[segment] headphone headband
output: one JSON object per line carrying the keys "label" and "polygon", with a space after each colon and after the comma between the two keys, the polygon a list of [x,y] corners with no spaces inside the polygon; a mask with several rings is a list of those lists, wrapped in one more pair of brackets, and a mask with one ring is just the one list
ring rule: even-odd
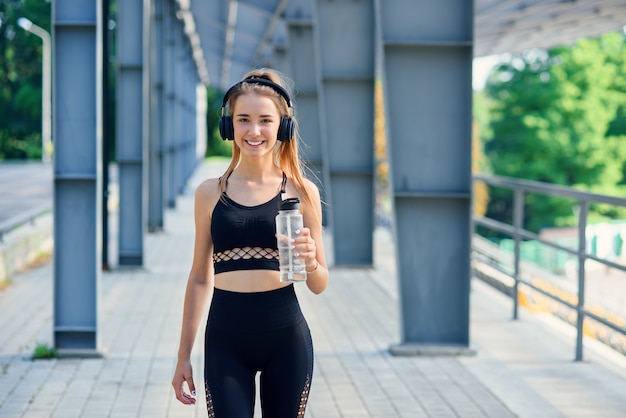
{"label": "headphone headband", "polygon": [[256,84],[263,85],[269,87],[284,98],[289,108],[292,108],[292,102],[290,97],[286,91],[283,87],[275,83],[270,80],[263,78],[249,78],[239,82],[234,85],[225,93],[222,104],[222,109],[224,109],[232,92],[243,84]]}

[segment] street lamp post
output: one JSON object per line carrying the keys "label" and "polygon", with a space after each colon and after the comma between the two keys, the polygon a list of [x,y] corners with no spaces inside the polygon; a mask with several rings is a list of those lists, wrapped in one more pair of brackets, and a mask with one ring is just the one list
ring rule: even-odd
{"label": "street lamp post", "polygon": [[51,133],[52,129],[51,122],[51,108],[52,104],[51,93],[51,38],[49,33],[26,18],[20,17],[17,21],[18,25],[27,31],[41,38],[43,42],[42,73],[42,160],[45,162],[51,162],[52,148]]}

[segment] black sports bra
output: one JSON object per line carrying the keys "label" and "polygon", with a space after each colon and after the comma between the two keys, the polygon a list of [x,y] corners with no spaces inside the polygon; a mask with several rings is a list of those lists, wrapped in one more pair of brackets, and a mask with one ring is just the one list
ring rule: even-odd
{"label": "black sports bra", "polygon": [[278,205],[284,193],[287,178],[284,173],[280,192],[269,201],[259,205],[251,206],[244,206],[234,201],[224,192],[217,203],[212,213],[211,233],[214,247],[213,260],[216,274],[229,271],[244,270],[279,270],[278,251],[275,233],[276,233],[275,218],[278,213]]}

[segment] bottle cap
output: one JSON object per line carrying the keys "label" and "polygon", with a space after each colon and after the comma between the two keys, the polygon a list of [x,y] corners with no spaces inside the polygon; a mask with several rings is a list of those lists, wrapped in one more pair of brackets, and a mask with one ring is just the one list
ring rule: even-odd
{"label": "bottle cap", "polygon": [[296,198],[289,198],[281,201],[278,205],[278,209],[279,211],[288,210],[296,210],[300,209],[300,202],[299,198],[295,197]]}

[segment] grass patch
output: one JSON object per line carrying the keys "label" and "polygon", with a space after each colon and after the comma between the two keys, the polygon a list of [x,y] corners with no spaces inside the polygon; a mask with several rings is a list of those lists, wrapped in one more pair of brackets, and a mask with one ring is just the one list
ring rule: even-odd
{"label": "grass patch", "polygon": [[205,157],[206,160],[210,162],[229,162],[231,161],[231,157],[229,156],[208,156],[210,157]]}
{"label": "grass patch", "polygon": [[42,359],[50,359],[57,358],[58,354],[55,348],[45,343],[38,343],[35,348],[32,357],[33,360]]}
{"label": "grass patch", "polygon": [[4,280],[0,280],[0,291],[1,291],[7,288],[11,283],[11,279],[8,279],[8,278]]}
{"label": "grass patch", "polygon": [[52,256],[52,253],[48,251],[40,251],[30,263],[29,262],[28,268],[35,268],[43,265],[47,263],[51,260]]}

